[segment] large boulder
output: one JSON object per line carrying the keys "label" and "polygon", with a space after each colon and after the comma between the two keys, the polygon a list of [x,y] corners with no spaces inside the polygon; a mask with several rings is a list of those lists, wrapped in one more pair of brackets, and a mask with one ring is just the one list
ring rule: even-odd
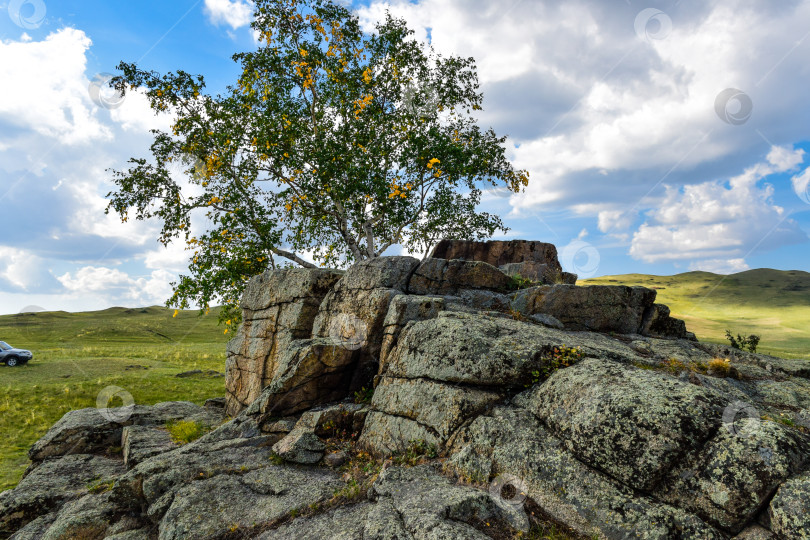
{"label": "large boulder", "polygon": [[746,524],[752,521],[781,484],[793,475],[801,472],[810,452],[810,438],[775,422],[745,417],[734,420],[731,416],[738,412],[731,403],[724,412],[725,422],[714,437],[704,446],[697,446],[673,469],[658,497],[694,513],[722,528],[736,533],[742,530]]}
{"label": "large boulder", "polygon": [[111,447],[120,445],[124,427],[129,425],[146,426],[162,426],[171,421],[185,420],[194,421],[210,427],[219,424],[223,418],[223,413],[214,409],[204,408],[189,402],[164,402],[153,406],[133,405],[119,408],[107,409],[87,408],[68,412],[55,424],[29,449],[29,457],[34,463],[48,458],[71,454],[81,454],[102,453]]}
{"label": "large boulder", "polygon": [[527,316],[538,314],[548,314],[559,320],[569,329],[602,332],[614,332],[622,334],[637,334],[641,332],[645,313],[653,306],[656,295],[656,290],[639,287],[613,286],[596,286],[582,287],[562,284],[551,286],[543,286],[522,290],[517,293],[513,302],[514,309]]}
{"label": "large boulder", "polygon": [[95,486],[110,484],[125,471],[121,460],[85,454],[73,454],[44,461],[25,476],[14,489],[0,493],[0,536],[8,535],[32,521],[57,510],[67,502],[81,498]]}
{"label": "large boulder", "polygon": [[768,508],[769,517],[772,530],[781,538],[810,538],[810,493],[810,472],[808,472],[790,479],[779,487]]}
{"label": "large boulder", "polygon": [[496,267],[484,262],[435,259],[431,258],[422,262],[413,274],[408,285],[408,293],[419,295],[454,295],[460,291],[469,289],[476,290],[480,289],[504,292],[509,291],[510,278]]}
{"label": "large boulder", "polygon": [[311,337],[313,324],[322,300],[342,276],[343,272],[321,269],[284,269],[268,271],[251,279],[246,288],[241,301],[243,321],[232,340],[228,343],[226,367],[227,411],[232,417],[253,402],[276,375],[280,359],[292,341]]}
{"label": "large boulder", "polygon": [[480,416],[462,430],[453,442],[448,465],[470,480],[481,483],[502,479],[523,490],[530,499],[536,502],[547,516],[572,528],[585,538],[642,538],[653,539],[688,538],[723,539],[724,535],[694,515],[638,492],[607,475],[586,465],[566,450],[563,440],[555,437],[531,411],[512,406],[497,406],[488,414]]}
{"label": "large boulder", "polygon": [[431,252],[430,257],[449,260],[454,259],[485,262],[496,267],[512,263],[534,262],[548,265],[549,270],[555,275],[562,272],[559,261],[556,247],[552,244],[535,241],[516,240],[502,241],[473,241],[444,239],[439,242]]}
{"label": "large boulder", "polygon": [[701,447],[719,427],[727,401],[721,395],[665,374],[599,359],[586,359],[574,366],[557,371],[543,384],[523,395],[520,403],[542,420],[570,451],[585,463],[608,474],[634,489],[651,491],[675,463],[691,449]]}
{"label": "large boulder", "polygon": [[351,352],[351,360],[356,365],[350,387],[345,388],[346,394],[363,386],[369,386],[378,367],[383,339],[385,318],[392,299],[406,291],[412,274],[420,262],[412,257],[395,257],[381,257],[360,262],[351,267],[322,302],[312,330],[312,337],[326,338]]}

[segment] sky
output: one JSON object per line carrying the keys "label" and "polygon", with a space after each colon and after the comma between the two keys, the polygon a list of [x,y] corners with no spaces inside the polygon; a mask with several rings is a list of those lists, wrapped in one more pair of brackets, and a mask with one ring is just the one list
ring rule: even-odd
{"label": "sky", "polygon": [[[810,0],[751,1],[491,0],[366,0],[350,4],[369,31],[387,10],[407,20],[417,37],[443,55],[474,56],[485,101],[480,123],[507,137],[507,154],[516,168],[529,170],[532,182],[520,196],[488,189],[481,208],[502,215],[511,230],[495,238],[538,240],[557,244],[563,268],[584,277],[630,273],[667,275],[695,270],[729,273],[764,267],[810,271],[810,62]],[[0,0],[0,315],[38,309],[75,311],[161,304],[171,295],[171,283],[187,266],[188,252],[179,243],[164,249],[157,241],[158,223],[122,223],[113,215],[105,215],[106,195],[113,187],[109,169],[123,169],[130,157],[147,157],[152,129],[168,129],[170,118],[153,115],[141,94],[129,93],[122,101],[103,87],[122,60],[159,72],[181,70],[205,75],[208,92],[222,92],[240,73],[231,55],[257,46],[249,26],[252,10],[248,0],[186,0],[129,2],[102,0]]]}

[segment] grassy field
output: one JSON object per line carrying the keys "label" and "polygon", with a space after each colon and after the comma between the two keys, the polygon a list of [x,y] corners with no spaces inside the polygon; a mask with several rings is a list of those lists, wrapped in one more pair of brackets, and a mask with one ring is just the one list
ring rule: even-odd
{"label": "grassy field", "polygon": [[[199,369],[224,373],[226,336],[217,324],[217,315],[214,311],[200,318],[197,311],[181,311],[175,319],[172,310],[156,307],[140,309],[111,308],[103,311],[82,313],[51,312],[0,316],[0,339],[20,348],[32,350],[35,356],[29,365],[16,368],[0,367],[0,491],[13,487],[17,483],[28,463],[26,452],[42,434],[68,410],[95,406],[99,393],[108,386],[119,386],[132,395],[136,404],[149,404],[170,400],[186,400],[201,404],[206,398],[224,396],[224,379],[205,375],[177,378],[178,373]],[[119,397],[112,405],[122,405]]]}
{"label": "grassy field", "polygon": [[635,274],[603,277],[580,281],[580,285],[598,284],[605,285],[639,285],[656,289],[658,293],[657,302],[669,305],[673,315],[686,321],[688,329],[696,334],[701,341],[727,343],[724,330],[729,329],[735,334],[756,334],[762,336],[758,352],[784,357],[810,359],[810,273],[799,271],[783,271],[767,269],[758,269],[726,276],[703,272],[691,272],[670,276],[658,276]]}

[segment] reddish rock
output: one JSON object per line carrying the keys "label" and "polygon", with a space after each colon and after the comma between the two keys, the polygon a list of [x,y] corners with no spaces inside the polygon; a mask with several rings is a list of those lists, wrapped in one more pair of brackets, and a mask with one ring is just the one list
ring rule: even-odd
{"label": "reddish rock", "polygon": [[559,261],[556,247],[552,244],[536,241],[517,240],[503,241],[473,241],[444,239],[437,244],[430,255],[431,258],[452,259],[459,259],[485,262],[497,267],[511,263],[534,262],[546,264],[552,272],[562,272]]}

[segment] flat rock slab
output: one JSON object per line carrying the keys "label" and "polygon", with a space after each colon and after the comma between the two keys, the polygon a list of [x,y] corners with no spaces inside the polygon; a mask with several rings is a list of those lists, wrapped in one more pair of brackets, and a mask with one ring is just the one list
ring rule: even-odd
{"label": "flat rock slab", "polygon": [[474,261],[434,259],[430,258],[422,262],[413,274],[408,285],[408,293],[419,295],[452,295],[461,290],[474,290],[478,289],[505,292],[509,290],[511,279],[496,267],[484,262]]}
{"label": "flat rock slab", "polygon": [[491,538],[469,524],[477,520],[505,519],[506,512],[487,491],[465,486],[455,485],[428,466],[419,466],[414,468],[390,467],[385,469],[370,490],[370,501],[344,507],[339,507],[317,516],[297,519],[276,529],[265,532],[259,540],[296,540],[302,538],[317,540],[394,539],[449,539],[484,540]]}

